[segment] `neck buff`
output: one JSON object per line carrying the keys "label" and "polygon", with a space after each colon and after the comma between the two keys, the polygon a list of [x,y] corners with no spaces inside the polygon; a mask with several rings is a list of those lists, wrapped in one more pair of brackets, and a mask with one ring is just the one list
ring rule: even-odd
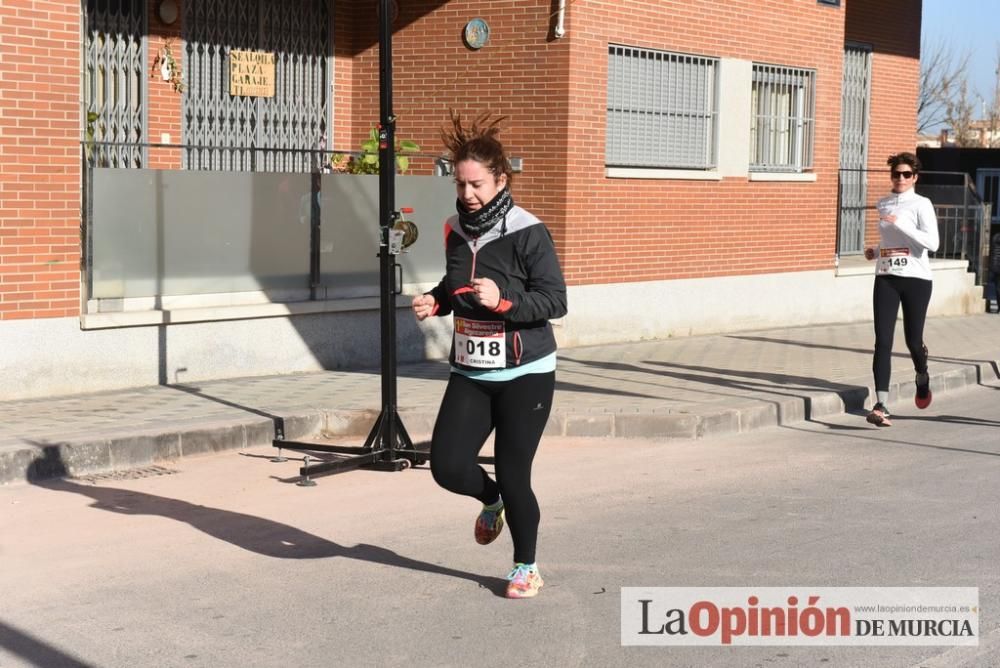
{"label": "neck buff", "polygon": [[491,229],[501,220],[505,221],[506,215],[514,205],[509,189],[505,187],[489,202],[476,211],[468,212],[460,201],[456,200],[456,206],[459,216],[460,225],[464,233],[471,238],[477,238]]}

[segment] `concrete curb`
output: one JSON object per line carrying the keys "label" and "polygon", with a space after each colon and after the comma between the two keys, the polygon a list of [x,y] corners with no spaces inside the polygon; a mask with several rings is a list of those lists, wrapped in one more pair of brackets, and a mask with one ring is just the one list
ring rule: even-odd
{"label": "concrete curb", "polygon": [[[307,440],[318,437],[365,438],[379,412],[370,410],[316,410],[273,419],[254,417],[240,423],[227,422],[198,424],[188,429],[126,434],[119,437],[103,437],[90,441],[54,442],[16,449],[0,450],[0,485],[59,477],[71,477],[151,466],[158,463],[197,455],[270,445],[279,426],[287,440]],[[805,420],[864,410],[873,388],[847,385],[842,389],[782,398],[745,399],[740,406],[699,413],[680,412],[644,413],[611,412],[592,414],[558,410],[551,416],[544,435],[551,436],[696,440],[749,432],[768,427],[787,425]],[[980,362],[931,374],[932,389],[939,395],[982,383],[985,377],[1000,377],[997,362]],[[400,415],[410,434],[431,434],[437,411],[400,410]],[[889,396],[892,402],[911,400],[916,390],[913,381],[893,383]]]}

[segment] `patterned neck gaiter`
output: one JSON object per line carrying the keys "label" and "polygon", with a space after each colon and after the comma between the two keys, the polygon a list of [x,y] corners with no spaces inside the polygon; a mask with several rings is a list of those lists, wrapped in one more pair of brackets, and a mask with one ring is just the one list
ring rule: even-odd
{"label": "patterned neck gaiter", "polygon": [[505,220],[506,215],[514,205],[514,200],[505,186],[493,199],[478,210],[470,212],[466,210],[460,200],[456,200],[456,206],[459,216],[460,225],[464,233],[471,238],[478,238],[491,229],[498,223]]}

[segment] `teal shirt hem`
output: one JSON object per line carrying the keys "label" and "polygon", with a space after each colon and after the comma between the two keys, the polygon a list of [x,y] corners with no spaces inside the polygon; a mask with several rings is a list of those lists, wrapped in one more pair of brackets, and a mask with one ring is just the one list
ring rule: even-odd
{"label": "teal shirt hem", "polygon": [[452,366],[450,371],[476,380],[496,382],[510,381],[523,376],[532,374],[547,373],[555,371],[557,354],[554,352],[542,358],[520,366],[501,369],[481,370],[474,370],[462,369]]}

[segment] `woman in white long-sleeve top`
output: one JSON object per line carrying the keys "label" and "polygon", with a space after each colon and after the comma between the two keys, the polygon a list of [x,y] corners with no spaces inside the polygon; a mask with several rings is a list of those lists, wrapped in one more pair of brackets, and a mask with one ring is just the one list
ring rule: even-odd
{"label": "woman in white long-sleeve top", "polygon": [[912,153],[905,152],[890,156],[887,162],[891,169],[892,193],[878,201],[880,245],[866,249],[865,258],[877,261],[873,293],[875,344],[873,366],[876,394],[876,402],[866,420],[878,426],[891,426],[890,415],[887,405],[891,372],[891,358],[895,325],[900,305],[903,309],[904,336],[914,365],[916,390],[915,405],[922,409],[930,405],[932,397],[928,373],[928,350],[923,340],[923,331],[932,289],[932,276],[928,253],[936,251],[939,245],[938,223],[931,201],[913,191],[921,168],[920,160]]}

